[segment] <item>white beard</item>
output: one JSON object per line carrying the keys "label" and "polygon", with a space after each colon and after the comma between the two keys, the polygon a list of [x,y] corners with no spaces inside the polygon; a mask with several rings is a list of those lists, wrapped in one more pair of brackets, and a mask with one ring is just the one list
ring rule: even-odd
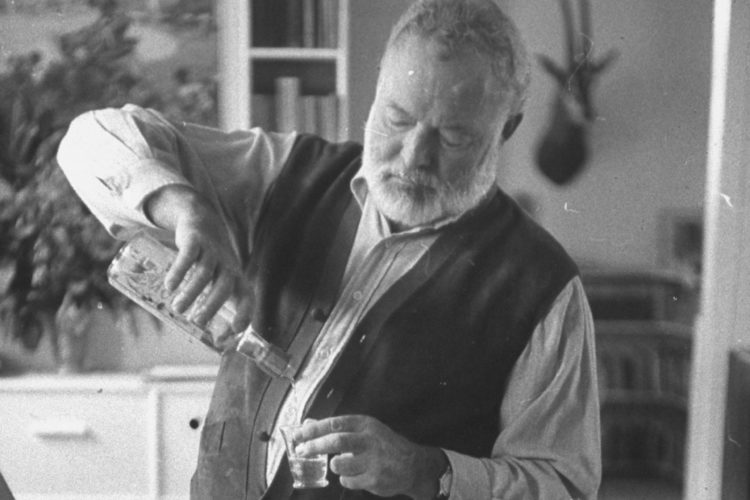
{"label": "white beard", "polygon": [[488,192],[496,180],[494,155],[490,155],[478,165],[468,171],[455,183],[450,184],[432,174],[405,172],[397,167],[379,165],[373,160],[370,148],[364,147],[362,173],[367,182],[369,194],[379,211],[391,221],[409,228],[436,222],[443,219],[460,215],[477,205]]}

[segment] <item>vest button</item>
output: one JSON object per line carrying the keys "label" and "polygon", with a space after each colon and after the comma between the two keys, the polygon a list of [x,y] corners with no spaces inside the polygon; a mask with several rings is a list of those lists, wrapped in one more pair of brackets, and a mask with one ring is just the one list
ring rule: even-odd
{"label": "vest button", "polygon": [[261,431],[259,434],[259,438],[262,442],[266,442],[270,441],[271,437],[271,435],[266,431]]}
{"label": "vest button", "polygon": [[313,319],[314,320],[320,322],[324,322],[328,319],[328,314],[322,309],[318,307],[317,307],[312,310],[311,315]]}

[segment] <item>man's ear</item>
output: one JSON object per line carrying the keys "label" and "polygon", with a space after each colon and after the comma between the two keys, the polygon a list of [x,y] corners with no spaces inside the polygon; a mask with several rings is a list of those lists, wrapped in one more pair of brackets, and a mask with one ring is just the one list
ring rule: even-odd
{"label": "man's ear", "polygon": [[523,118],[523,113],[519,113],[509,117],[504,126],[502,133],[502,137],[503,141],[507,141],[514,133],[521,122]]}

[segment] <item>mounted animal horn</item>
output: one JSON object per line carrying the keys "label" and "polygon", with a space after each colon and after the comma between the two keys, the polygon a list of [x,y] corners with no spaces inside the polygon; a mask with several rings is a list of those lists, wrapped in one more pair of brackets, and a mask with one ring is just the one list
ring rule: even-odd
{"label": "mounted animal horn", "polygon": [[588,129],[595,116],[591,95],[591,88],[595,79],[618,55],[614,49],[597,61],[593,58],[593,43],[589,0],[580,0],[580,33],[576,33],[573,18],[572,0],[560,0],[567,48],[567,68],[562,67],[545,55],[538,55],[542,67],[554,78],[558,85],[554,100],[550,122],[540,140],[536,154],[536,161],[543,174],[555,183],[561,185],[568,183],[579,173],[587,162],[589,153],[588,140]]}

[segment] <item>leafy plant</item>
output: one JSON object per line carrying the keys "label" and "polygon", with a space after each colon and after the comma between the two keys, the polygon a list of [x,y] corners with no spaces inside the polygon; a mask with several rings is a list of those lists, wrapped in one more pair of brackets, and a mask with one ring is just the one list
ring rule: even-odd
{"label": "leafy plant", "polygon": [[45,331],[45,323],[52,321],[66,308],[81,310],[105,307],[125,307],[126,301],[106,282],[106,268],[119,247],[77,197],[56,164],[55,157],[60,141],[72,119],[84,111],[109,106],[120,106],[129,102],[151,107],[172,109],[172,116],[180,114],[181,104],[160,97],[149,83],[132,69],[131,57],[138,40],[126,35],[132,19],[117,7],[116,0],[90,0],[90,4],[98,9],[100,15],[91,25],[61,36],[58,43],[60,58],[43,67],[41,54],[33,53],[9,58],[6,73],[0,74],[0,315],[5,331],[29,349],[36,349]]}

